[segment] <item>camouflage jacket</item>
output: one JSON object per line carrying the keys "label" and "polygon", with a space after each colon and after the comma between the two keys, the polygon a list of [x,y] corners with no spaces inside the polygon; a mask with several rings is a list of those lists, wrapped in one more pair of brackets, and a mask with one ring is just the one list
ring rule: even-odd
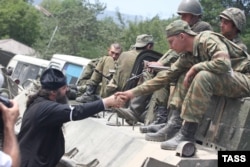
{"label": "camouflage jacket", "polygon": [[[204,31],[197,35],[194,39],[193,53],[188,53],[180,55],[177,61],[171,66],[171,70],[163,71],[158,72],[156,76],[152,79],[132,89],[133,95],[138,96],[148,94],[163,87],[171,82],[172,82],[182,74],[188,71],[194,64],[196,70],[199,71],[204,70],[219,74],[223,74],[230,73],[232,70],[237,71],[242,73],[246,73],[250,71],[249,68],[250,66],[249,55],[234,43],[228,40],[223,36],[221,34],[215,33],[211,31]],[[218,58],[215,57],[220,52],[230,53],[230,60]]]}
{"label": "camouflage jacket", "polygon": [[[114,70],[115,62],[111,56],[103,56],[99,61],[95,68],[98,72],[94,71],[90,79],[90,80],[87,81],[87,84],[99,86],[97,85],[101,84],[101,86],[100,93],[101,97],[106,97],[105,88],[107,84],[112,77],[111,76],[110,70]],[[106,78],[107,77],[109,78]]]}
{"label": "camouflage jacket", "polygon": [[247,46],[244,44],[239,36],[236,37],[232,40],[231,41],[233,42],[245,51],[247,52]]}
{"label": "camouflage jacket", "polygon": [[209,23],[199,20],[199,21],[192,25],[191,26],[191,30],[197,33],[199,33],[203,31],[209,30],[213,31],[213,29],[211,25]]}
{"label": "camouflage jacket", "polygon": [[92,59],[87,65],[84,69],[84,71],[77,84],[77,86],[82,86],[86,84],[87,80],[89,80],[91,77],[93,73],[96,66],[101,58],[95,58],[97,59]]}
{"label": "camouflage jacket", "polygon": [[133,67],[136,59],[139,54],[142,50],[139,50],[133,49],[122,53],[119,57],[117,61],[117,67],[113,76],[113,81],[116,86],[117,86],[116,90],[122,91],[125,86],[131,74],[132,70]]}

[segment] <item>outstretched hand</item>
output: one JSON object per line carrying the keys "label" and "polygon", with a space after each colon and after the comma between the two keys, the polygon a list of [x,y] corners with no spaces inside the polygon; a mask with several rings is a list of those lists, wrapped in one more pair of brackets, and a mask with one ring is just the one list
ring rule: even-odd
{"label": "outstretched hand", "polygon": [[119,108],[123,106],[124,106],[125,102],[123,99],[118,98],[114,95],[112,95],[103,99],[103,102],[106,108],[107,106],[108,108],[110,107]]}
{"label": "outstretched hand", "polygon": [[133,98],[134,96],[132,92],[133,91],[128,90],[123,92],[118,92],[114,94],[117,98],[122,100],[126,102],[127,101]]}
{"label": "outstretched hand", "polygon": [[186,74],[183,82],[185,87],[188,88],[196,74],[199,73],[195,70],[194,66],[193,68],[192,66]]}

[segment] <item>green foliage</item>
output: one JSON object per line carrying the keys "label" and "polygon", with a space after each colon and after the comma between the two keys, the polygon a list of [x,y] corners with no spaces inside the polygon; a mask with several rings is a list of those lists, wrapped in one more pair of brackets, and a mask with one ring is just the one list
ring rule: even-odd
{"label": "green foliage", "polygon": [[31,46],[39,35],[39,32],[40,26],[38,26],[39,15],[38,15],[36,10],[29,4],[28,3],[23,1],[24,0],[0,0],[0,35],[2,39],[8,38],[12,38],[27,45]]}
{"label": "green foliage", "polygon": [[[0,32],[1,38],[12,38],[31,46],[41,53],[42,57],[49,60],[53,54],[57,53],[74,55],[92,58],[100,57],[107,54],[107,49],[111,43],[118,42],[123,46],[123,50],[127,50],[134,44],[137,35],[146,33],[153,35],[155,43],[154,50],[164,53],[168,50],[168,46],[165,35],[165,27],[178,17],[174,17],[164,20],[160,19],[157,15],[152,18],[141,20],[139,17],[132,21],[127,21],[118,10],[116,14],[116,18],[107,17],[101,20],[97,19],[98,15],[104,12],[106,5],[96,0],[95,3],[91,3],[87,0],[43,0],[40,6],[44,7],[38,11],[31,5],[32,0],[0,0]],[[250,19],[249,15],[250,9],[250,4],[249,0],[220,0],[216,1],[206,0],[200,0],[204,10],[202,19],[210,23],[216,32],[220,32],[219,23],[220,25],[219,15],[226,7],[237,7],[245,11],[247,22],[246,30],[242,34],[243,41],[250,49]]]}
{"label": "green foliage", "polygon": [[219,13],[223,11],[225,9],[222,5],[222,2],[220,2],[224,0],[210,1],[212,0],[200,0],[201,3],[203,8],[203,14],[202,19],[207,22],[210,23],[213,28],[215,32],[219,32],[220,30],[219,24],[220,22],[219,17]]}
{"label": "green foliage", "polygon": [[[99,52],[92,52],[97,51],[95,45],[89,45],[92,44],[97,44],[99,37],[98,33],[100,28],[99,23],[96,19],[96,16],[106,8],[101,4],[91,4],[86,1],[76,0],[54,0],[50,1],[46,0],[41,5],[47,6],[49,11],[53,14],[53,17],[47,18],[45,15],[41,21],[41,26],[48,25],[48,27],[44,27],[41,34],[45,35],[42,40],[38,40],[36,45],[39,49],[43,44],[43,49],[40,49],[40,52],[46,57],[55,53],[60,53],[74,55],[82,56],[92,58],[96,57]],[[88,46],[88,48],[85,47]]]}

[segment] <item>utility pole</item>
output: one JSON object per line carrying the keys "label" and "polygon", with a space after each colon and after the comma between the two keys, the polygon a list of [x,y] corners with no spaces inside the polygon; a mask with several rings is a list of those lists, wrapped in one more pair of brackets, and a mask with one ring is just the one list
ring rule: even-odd
{"label": "utility pole", "polygon": [[[35,8],[41,12],[46,16],[48,17],[52,17],[55,18],[52,13],[51,13],[47,10],[41,6],[37,5],[35,5]],[[58,22],[56,26],[57,27],[55,27],[50,39],[46,49],[45,51],[45,55],[47,52],[50,47],[51,43],[52,42],[58,28]]]}

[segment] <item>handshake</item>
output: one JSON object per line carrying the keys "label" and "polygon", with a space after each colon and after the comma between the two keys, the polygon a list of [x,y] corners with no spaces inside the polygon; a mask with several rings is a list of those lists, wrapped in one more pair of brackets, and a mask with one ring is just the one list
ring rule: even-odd
{"label": "handshake", "polygon": [[118,108],[123,107],[128,100],[133,98],[133,95],[131,91],[129,89],[128,91],[122,92],[118,92],[113,95],[110,96],[103,99],[103,102],[106,108],[115,107],[113,108]]}

